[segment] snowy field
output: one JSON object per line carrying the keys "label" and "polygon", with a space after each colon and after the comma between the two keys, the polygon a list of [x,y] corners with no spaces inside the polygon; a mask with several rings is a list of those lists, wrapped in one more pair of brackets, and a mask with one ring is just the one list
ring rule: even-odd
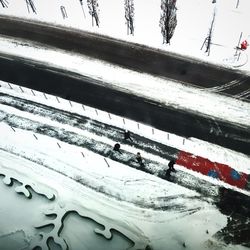
{"label": "snowy field", "polygon": [[[52,136],[29,130],[27,120],[34,124],[40,122],[60,129],[61,133],[66,130],[80,136],[84,136],[111,146],[116,142],[105,138],[35,114],[0,103],[0,174],[1,178],[0,189],[2,200],[0,207],[0,249],[9,250],[38,248],[42,249],[107,250],[139,249],[170,250],[188,249],[197,250],[209,249],[242,250],[250,248],[242,245],[226,243],[217,235],[227,225],[232,215],[223,214],[210,197],[204,197],[198,192],[146,173],[95,153],[83,147],[64,142]],[[100,16],[100,27],[92,27],[91,18],[85,1],[82,9],[79,1],[67,0],[54,1],[48,0],[34,0],[37,14],[28,11],[25,1],[8,0],[8,8],[0,8],[0,14],[17,16],[99,33],[137,43],[144,44],[233,68],[235,67],[249,73],[249,49],[243,52],[237,61],[234,55],[241,31],[243,34],[242,39],[250,39],[249,25],[250,17],[247,12],[250,6],[249,0],[240,0],[236,9],[236,0],[217,1],[214,5],[211,0],[177,0],[177,27],[170,45],[163,45],[159,26],[160,0],[135,0],[135,36],[128,36],[125,23],[123,0],[99,0]],[[184,104],[186,108],[245,126],[250,125],[250,104],[243,101],[195,90],[178,84],[160,80],[151,76],[120,69],[112,69],[112,65],[65,53],[27,46],[22,46],[22,42],[0,38],[1,53],[16,55],[45,63],[104,80],[114,87],[130,91],[132,84],[136,94],[142,91],[140,84],[141,80],[155,83],[154,92],[149,93],[151,98],[158,98],[163,103],[177,107]],[[0,93],[9,95],[64,110],[99,121],[107,126],[113,126],[123,129],[127,129],[136,134],[181,150],[232,166],[235,170],[250,174],[250,157],[194,138],[185,139],[126,119],[98,110],[65,100],[11,84],[1,82]],[[176,166],[178,171],[183,171],[217,186],[234,190],[249,197],[249,191],[243,191],[209,177],[187,170],[181,166]],[[209,29],[214,11],[216,11],[215,29],[213,34],[211,51],[209,57],[201,48]],[[16,117],[23,119],[23,129],[9,126],[4,120],[8,116],[15,121]],[[201,99],[209,101],[203,108],[201,104],[198,110],[192,101],[198,92]],[[167,166],[168,160],[143,152],[143,156]],[[169,99],[158,93],[164,84],[166,93],[171,91],[173,99]],[[133,155],[139,150],[131,145],[124,148]],[[61,5],[65,7],[68,17],[63,19],[60,9]],[[93,65],[100,67],[98,76],[92,71]],[[89,67],[81,68],[83,62]],[[126,74],[124,83],[121,76]],[[178,103],[179,98],[186,101]],[[144,97],[149,97],[145,90]],[[104,74],[109,71],[114,74]],[[213,102],[209,109],[209,102]]]}
{"label": "snowy field", "polygon": [[[30,8],[28,13],[26,1],[8,0],[9,3],[7,8],[0,8],[0,14],[21,17],[31,20],[41,21],[106,35],[132,42],[143,44],[184,55],[212,63],[218,64],[229,67],[235,67],[248,72],[249,70],[249,49],[241,52],[240,57],[234,57],[235,49],[239,41],[250,40],[250,31],[249,27],[250,17],[248,11],[250,7],[250,2],[247,0],[228,0],[226,1],[218,0],[214,4],[212,0],[177,0],[177,26],[173,37],[169,46],[162,43],[162,37],[159,25],[161,0],[138,0],[134,1],[134,24],[135,28],[134,35],[127,35],[127,30],[125,17],[124,0],[98,0],[99,6],[99,17],[100,23],[99,27],[92,25],[92,19],[87,6],[87,1],[82,1],[83,5],[77,0],[61,0],[57,1],[45,0],[41,1],[33,0],[36,13]],[[209,57],[204,48],[201,50],[203,44],[209,32],[214,12],[215,16],[214,26],[212,34],[212,43]],[[63,18],[61,11],[62,6],[66,9],[67,17]]]}
{"label": "snowy field", "polygon": [[[3,182],[8,185],[12,182],[16,193],[1,184],[1,194],[6,201],[1,207],[2,228],[0,242],[7,249],[28,249],[32,246],[39,246],[43,249],[47,249],[47,240],[51,237],[64,249],[82,249],[83,244],[86,249],[125,249],[130,246],[134,249],[145,249],[148,244],[154,249],[183,249],[183,244],[189,249],[246,249],[242,246],[226,244],[216,237],[216,233],[226,226],[229,217],[221,213],[209,197],[205,197],[194,191],[126,166],[110,159],[106,159],[82,147],[78,147],[44,135],[23,129],[14,128],[6,124],[2,113],[1,124],[0,163],[1,173],[4,177]],[[250,159],[238,153],[226,150],[218,146],[195,140],[186,140],[183,144],[183,138],[165,132],[154,130],[154,135],[151,128],[141,124],[138,131],[138,123],[126,119],[124,125],[123,118],[112,115],[112,122],[107,113],[74,103],[35,91],[12,84],[1,82],[1,92],[18,98],[22,98],[83,115],[100,121],[106,124],[129,129],[133,132],[148,136],[152,139],[196,154],[198,153],[212,160],[216,159],[223,163],[241,167],[239,171],[249,172]],[[54,122],[44,117],[30,114],[26,110],[21,111],[1,104],[1,112],[8,113],[13,116],[26,117],[34,121],[42,121],[52,126]],[[193,173],[198,178],[204,178],[214,184],[239,191],[249,196],[248,192],[236,189],[209,177]],[[86,132],[57,123],[56,126],[82,134]],[[116,142],[94,136],[96,140],[101,140],[112,145]],[[96,234],[98,228],[105,231],[100,239]],[[107,241],[110,227],[113,237],[111,241]],[[144,157],[153,158],[146,152],[142,152]],[[11,222],[4,220],[5,216],[11,216]],[[56,249],[52,240],[49,247]],[[157,159],[166,165],[167,161],[163,159]],[[48,214],[49,222],[45,221],[46,217],[43,213]],[[43,232],[41,242],[37,236]],[[136,153],[137,149],[132,147],[132,152]],[[182,170],[182,166],[177,166],[177,170]],[[56,218],[49,214],[57,214]],[[84,242],[81,240],[84,234]],[[75,228],[72,233],[71,227]]]}

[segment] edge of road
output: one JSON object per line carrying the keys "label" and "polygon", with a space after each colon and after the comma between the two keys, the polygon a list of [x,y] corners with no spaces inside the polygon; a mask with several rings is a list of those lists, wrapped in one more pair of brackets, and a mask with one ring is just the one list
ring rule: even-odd
{"label": "edge of road", "polygon": [[186,138],[193,137],[208,141],[245,154],[249,155],[248,144],[249,132],[245,124],[245,118],[241,116],[244,120],[244,124],[225,121],[218,116],[218,118],[199,112],[195,112],[186,108],[174,107],[163,105],[159,102],[145,98],[121,89],[114,88],[105,84],[103,80],[91,78],[72,71],[68,71],[62,68],[47,65],[31,60],[19,57],[10,57],[6,58],[7,55],[1,59],[0,66],[2,70],[1,75],[2,80],[12,83],[16,83],[21,86],[41,91],[73,101],[97,108],[118,115],[143,123],[148,124],[155,128],[177,134]]}
{"label": "edge of road", "polygon": [[[188,152],[187,147],[183,147],[180,142],[180,145],[170,146],[165,143],[165,149],[161,148],[158,156],[160,157],[173,159],[175,160],[177,165],[181,167],[180,170],[184,168],[188,169],[187,173],[193,175],[192,173],[193,171],[206,176],[205,180],[215,185],[218,185],[220,181],[228,184],[232,187],[236,187],[236,190],[239,189],[249,192],[250,188],[250,175],[241,170],[233,168],[230,165],[212,161],[207,158]],[[154,173],[150,166],[150,159],[147,160],[145,169],[138,167],[136,163],[129,161],[128,164],[130,167],[139,168],[137,169],[153,174],[157,174],[160,178],[164,178],[164,169],[158,170]],[[22,89],[20,94],[16,93],[17,89],[17,85],[11,85],[15,90],[10,89],[8,84],[6,83],[4,87],[5,90],[2,92],[11,93],[18,97],[24,94],[23,89]],[[126,159],[120,158],[119,155],[110,155],[105,153],[95,152],[97,153],[104,154],[103,156],[124,163],[122,164],[126,164]],[[31,91],[27,95],[27,91],[32,89],[25,88],[25,95],[27,99],[32,101],[36,100],[39,103],[43,103],[40,98],[32,96]],[[181,180],[178,180],[182,174],[178,173],[178,175],[171,178],[169,180],[180,184],[181,185],[189,185],[184,181],[182,184]],[[130,159],[133,154],[129,153],[125,149],[124,154],[131,154],[126,158]],[[162,132],[162,136],[168,137],[169,136],[168,132]],[[147,139],[158,143],[162,143],[150,137]],[[123,129],[119,128],[122,124],[122,121],[119,127],[116,123],[109,126],[115,126],[121,130]],[[157,159],[151,159],[153,165]],[[93,117],[87,115],[85,116],[95,120]],[[64,110],[64,108],[60,107],[56,105],[57,108]],[[145,150],[143,147],[136,150]],[[70,112],[75,113],[71,108]],[[65,111],[69,112],[66,107]],[[155,134],[160,132],[154,131]],[[170,150],[170,156],[169,152],[164,152]],[[132,132],[136,134],[135,130]],[[179,140],[184,139],[180,137]],[[182,175],[181,179],[185,177]],[[90,107],[84,107],[89,109]],[[112,140],[116,140],[113,137]],[[149,154],[149,158],[152,153]],[[161,165],[165,163],[159,163]],[[202,179],[200,175],[199,179]],[[211,176],[214,179],[210,179]],[[136,127],[136,124],[133,125]],[[119,133],[122,134],[122,131]],[[142,124],[139,126],[143,126]]]}
{"label": "edge of road", "polygon": [[[74,28],[70,28],[65,26],[17,17],[4,15],[0,15],[0,34],[12,37],[21,38],[59,48],[65,50],[80,53],[112,63],[135,70],[159,76],[167,77],[191,84],[198,82],[202,85],[203,82],[209,85],[211,80],[215,81],[214,75],[218,74],[221,82],[227,82],[243,75],[250,76],[247,72],[220,64],[216,64],[208,62],[195,58],[181,55],[173,52],[151,47],[137,43],[129,42],[115,38]],[[203,74],[196,74],[197,70]]]}

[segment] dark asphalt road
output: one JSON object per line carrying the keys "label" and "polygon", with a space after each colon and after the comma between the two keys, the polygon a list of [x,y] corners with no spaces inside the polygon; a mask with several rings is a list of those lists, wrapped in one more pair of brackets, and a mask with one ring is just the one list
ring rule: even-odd
{"label": "dark asphalt road", "polygon": [[0,79],[37,90],[52,94],[87,105],[132,119],[152,126],[159,129],[177,134],[186,137],[194,137],[220,145],[249,155],[250,133],[249,127],[245,128],[223,122],[218,120],[214,120],[196,113],[191,113],[184,110],[163,107],[158,103],[154,103],[140,97],[131,95],[112,89],[102,86],[95,80],[69,72],[61,71],[57,69],[49,69],[42,65],[35,65],[30,61],[16,60],[13,58],[9,60],[5,58],[0,58]]}
{"label": "dark asphalt road", "polygon": [[[204,62],[160,50],[155,50],[151,48],[137,44],[124,42],[113,38],[101,36],[85,32],[79,30],[75,30],[64,27],[48,26],[48,24],[25,21],[22,19],[14,19],[4,16],[0,16],[0,34],[32,41],[55,47],[72,52],[81,53],[95,58],[102,59],[121,66],[148,73],[173,79],[187,84],[191,84],[203,88],[210,88],[227,85],[216,91],[229,95],[237,95],[249,89],[250,83],[250,77],[235,70],[234,71],[214,65],[204,63]],[[227,84],[235,80],[240,82],[229,86]],[[245,99],[250,100],[250,96]]]}
{"label": "dark asphalt road", "polygon": [[[195,137],[207,141],[250,155],[250,127],[242,127],[206,117],[201,114],[193,113],[178,109],[162,106],[137,96],[129,95],[120,91],[102,87],[98,81],[69,72],[64,72],[57,69],[50,69],[36,63],[15,58],[9,60],[3,57],[0,60],[0,79],[45,92],[88,105],[144,123],[148,124],[154,127],[186,137]],[[204,88],[212,88],[221,85],[220,93],[230,94],[231,88],[226,88],[227,83],[235,80],[240,81],[239,85],[229,85],[234,87],[238,86],[241,91],[247,90],[250,85],[250,78],[236,71],[232,71],[195,61],[172,54],[157,50],[153,50],[144,46],[126,43],[110,38],[87,33],[50,26],[39,23],[31,23],[17,19],[6,19],[0,16],[0,34],[37,42],[74,52],[81,53],[137,70],[170,78]]]}

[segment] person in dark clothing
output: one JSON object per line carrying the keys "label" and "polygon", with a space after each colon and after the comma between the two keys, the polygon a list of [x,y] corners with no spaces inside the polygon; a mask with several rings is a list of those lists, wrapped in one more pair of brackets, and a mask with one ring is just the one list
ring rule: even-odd
{"label": "person in dark clothing", "polygon": [[171,172],[173,172],[171,171],[176,172],[176,171],[174,167],[175,161],[174,160],[170,160],[169,164],[168,162],[168,167],[169,167],[166,171],[165,176],[168,180],[171,176]]}
{"label": "person in dark clothing", "polygon": [[169,167],[166,171],[165,176],[167,179],[171,177],[171,171]]}
{"label": "person in dark clothing", "polygon": [[137,161],[140,165],[140,167],[145,167],[145,166],[142,159],[141,154],[138,152],[136,156],[136,159]]}
{"label": "person in dark clothing", "polygon": [[169,161],[168,165],[170,172],[172,171],[176,172],[175,168],[174,167],[175,161],[174,160],[170,160],[170,163]]}
{"label": "person in dark clothing", "polygon": [[122,153],[120,150],[120,144],[118,143],[117,142],[114,146],[113,150],[119,152],[121,155]]}
{"label": "person in dark clothing", "polygon": [[138,162],[141,166],[142,162],[142,158],[140,153],[138,152],[136,156],[137,163]]}
{"label": "person in dark clothing", "polygon": [[124,132],[124,140],[128,140],[128,139],[132,142],[133,141],[130,135],[130,131],[126,130]]}

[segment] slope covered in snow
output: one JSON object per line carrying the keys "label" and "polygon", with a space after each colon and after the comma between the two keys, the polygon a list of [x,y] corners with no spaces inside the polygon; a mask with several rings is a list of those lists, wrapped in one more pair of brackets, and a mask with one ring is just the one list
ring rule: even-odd
{"label": "slope covered in snow", "polygon": [[[99,140],[112,145],[115,141],[110,142],[107,138],[87,133],[88,128],[80,130],[74,125],[66,125],[63,121],[55,123],[51,114],[51,119],[40,117],[39,113],[42,107],[37,104],[36,113],[32,115],[26,105],[22,105],[23,111],[13,107],[18,104],[18,98],[23,98],[46,104],[49,112],[51,106],[70,111],[73,119],[75,112],[92,117],[88,126],[92,126],[92,118],[106,123],[109,119],[107,113],[84,106],[58,98],[38,92],[12,85],[2,83],[1,91],[15,96],[16,98],[1,105],[1,173],[5,184],[13,184],[16,192],[24,196],[9,195],[10,188],[3,188],[1,183],[1,194],[6,201],[1,208],[3,217],[12,215],[11,223],[3,220],[0,242],[4,248],[11,238],[15,240],[12,246],[27,249],[31,246],[39,246],[43,249],[47,248],[46,240],[51,237],[64,249],[78,249],[83,245],[92,249],[125,249],[130,246],[134,249],[145,249],[148,244],[153,249],[183,249],[184,245],[191,249],[245,249],[232,240],[233,245],[223,243],[222,239],[228,235],[220,229],[230,230],[228,219],[239,226],[235,233],[240,234],[242,222],[234,215],[229,216],[220,205],[221,201],[218,186],[211,187],[206,197],[199,191],[191,190],[176,184],[132,168],[96,154],[87,149],[87,144],[83,142],[82,146],[59,140],[53,134],[45,135],[46,131],[52,125],[59,129],[58,134],[64,135],[66,130],[74,132],[75,141],[83,140],[83,135],[92,137],[96,142],[97,149]],[[150,128],[140,125],[139,131],[136,123],[127,119],[124,123],[121,117],[112,116],[112,125],[129,129],[142,135],[152,133]],[[181,139],[171,134],[169,143],[178,147],[188,147],[188,143],[183,145]],[[43,130],[31,131],[30,126],[35,127],[37,122],[44,122]],[[154,131],[154,140],[162,141],[161,131]],[[13,120],[12,127],[6,123],[6,113]],[[113,237],[111,241],[106,241],[110,227]],[[131,152],[135,154],[139,149],[132,145]],[[96,239],[96,232],[102,233],[104,237]],[[22,118],[22,128],[15,127]],[[159,160],[159,167],[164,166],[164,160]],[[32,214],[32,220],[27,224],[27,217]],[[232,161],[224,153],[224,161]],[[143,157],[153,157],[144,151]],[[97,226],[96,222],[104,226],[105,230]],[[46,211],[47,217],[42,216],[41,211]],[[235,156],[239,161],[240,155],[235,152]],[[69,232],[74,228],[75,237]],[[125,150],[129,150],[128,146],[122,144]],[[80,236],[79,233],[84,234],[84,242]],[[25,196],[31,198],[25,202]],[[219,197],[218,203],[213,197]],[[41,238],[36,235],[43,232]],[[16,213],[17,209],[24,212]],[[53,230],[48,224],[54,225]],[[179,173],[183,170],[177,167]],[[14,199],[17,205],[13,207]],[[249,159],[244,163],[248,165]]]}

